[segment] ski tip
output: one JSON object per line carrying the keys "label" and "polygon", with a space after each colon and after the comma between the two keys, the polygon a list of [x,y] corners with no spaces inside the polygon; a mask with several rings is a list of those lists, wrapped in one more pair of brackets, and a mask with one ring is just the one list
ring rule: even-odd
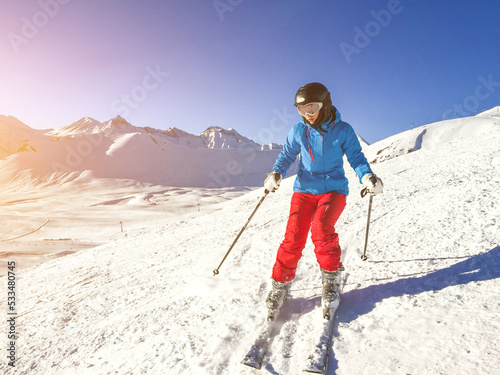
{"label": "ski tip", "polygon": [[307,367],[304,371],[308,373],[324,374],[325,372],[326,371],[322,368],[311,367]]}
{"label": "ski tip", "polygon": [[326,373],[327,367],[325,363],[317,358],[315,358],[315,355],[311,354],[308,358],[308,362],[303,372],[322,374]]}
{"label": "ski tip", "polygon": [[241,363],[248,366],[252,367],[256,369],[261,369],[262,364],[253,358],[249,357],[245,357],[242,361]]}

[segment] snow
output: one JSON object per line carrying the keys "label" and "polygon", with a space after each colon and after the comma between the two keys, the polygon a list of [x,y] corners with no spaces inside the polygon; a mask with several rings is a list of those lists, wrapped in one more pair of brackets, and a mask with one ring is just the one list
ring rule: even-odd
{"label": "snow", "polygon": [[372,163],[376,163],[423,149],[424,153],[431,152],[440,147],[444,144],[458,138],[480,135],[490,132],[494,129],[498,129],[500,122],[500,118],[495,116],[496,112],[492,112],[491,116],[487,115],[455,119],[442,121],[417,128],[389,137],[373,144],[368,148],[364,147],[368,160]]}
{"label": "snow", "polygon": [[39,140],[45,138],[42,132],[32,129],[13,116],[8,116],[0,115],[0,160],[16,152],[26,152],[36,150],[36,145]]}
{"label": "snow", "polygon": [[[74,241],[101,241],[105,244],[72,253],[18,271],[18,357],[16,370],[8,369],[5,359],[0,362],[0,369],[7,374],[253,374],[258,373],[240,363],[255,338],[266,312],[265,301],[276,252],[284,234],[294,178],[284,179],[279,190],[266,198],[215,278],[212,273],[262,196],[263,188],[205,188],[169,187],[99,175],[99,171],[88,169],[55,183],[33,184],[32,173],[19,174],[24,184],[3,187],[1,217],[10,238],[44,224],[48,215],[52,221],[25,239],[33,240],[70,238]],[[498,224],[500,172],[500,120],[493,114],[431,124],[364,147],[385,186],[384,193],[374,198],[366,263],[359,258],[363,251],[368,200],[358,196],[359,184],[351,168],[345,167],[352,191],[338,225],[346,270],[341,304],[337,311],[329,374],[497,374],[500,367],[499,323],[500,279],[500,233]],[[321,293],[320,272],[309,239],[281,317],[280,324],[260,373],[300,374],[321,323]],[[127,139],[110,137],[104,151],[114,144],[113,157],[134,147],[135,133],[127,133]],[[15,249],[4,259],[16,259],[21,266],[25,259],[17,259]],[[13,155],[0,167],[12,169]],[[7,333],[7,321],[3,319],[1,331]],[[6,290],[0,296],[5,307]],[[10,240],[0,244],[14,246]],[[21,219],[30,217],[30,225]]]}
{"label": "snow", "polygon": [[212,149],[217,148],[227,149],[232,148],[250,148],[259,150],[263,147],[255,142],[245,137],[244,137],[235,130],[231,128],[226,130],[222,128],[218,127],[210,127],[199,135],[203,140],[207,147]]}
{"label": "snow", "polygon": [[137,127],[129,123],[121,117],[117,117],[102,123],[87,117],[56,130],[43,134],[24,125],[25,129],[11,126],[12,120],[0,128],[0,135],[4,135],[0,144],[0,154],[4,155],[0,162],[0,183],[6,185],[18,182],[21,178],[40,184],[56,184],[73,180],[90,171],[95,178],[108,178],[134,180],[150,184],[177,187],[219,188],[237,186],[259,186],[271,168],[281,148],[260,145],[241,135],[232,129],[227,130],[212,126],[199,136],[172,129],[165,130]]}
{"label": "snow", "polygon": [[497,106],[489,110],[487,110],[476,115],[478,117],[495,117],[500,118],[500,106]]}
{"label": "snow", "polygon": [[113,119],[103,122],[102,123],[89,117],[85,117],[77,121],[55,130],[48,132],[47,135],[61,138],[64,137],[71,137],[84,134],[104,134],[108,137],[114,133],[134,133],[144,135],[148,134],[153,140],[157,138],[177,145],[195,148],[225,149],[238,148],[249,148],[259,150],[264,149],[268,149],[269,145],[260,145],[253,141],[243,136],[233,129],[226,129],[216,126],[211,126],[197,136],[173,127],[164,130],[147,127],[137,127],[129,123],[122,116],[118,116]]}

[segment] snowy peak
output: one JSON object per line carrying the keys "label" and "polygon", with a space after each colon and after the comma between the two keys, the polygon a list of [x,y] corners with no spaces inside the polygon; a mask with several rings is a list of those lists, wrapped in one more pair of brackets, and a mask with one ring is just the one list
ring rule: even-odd
{"label": "snowy peak", "polygon": [[487,110],[476,115],[476,117],[491,117],[500,118],[500,106],[497,106],[489,110]]}
{"label": "snowy peak", "polygon": [[232,128],[226,129],[222,128],[218,126],[210,126],[210,127],[200,134],[201,135],[207,135],[219,133],[220,134],[225,134],[240,137],[242,137],[237,131]]}
{"label": "snowy peak", "polygon": [[189,133],[180,129],[173,127],[168,128],[164,130],[149,127],[145,127],[144,130],[152,136],[156,137],[160,137],[171,143],[181,146],[195,148],[206,148],[206,146],[202,139],[198,136]]}
{"label": "snowy peak", "polygon": [[261,150],[280,150],[284,147],[279,144],[275,143],[269,143],[261,146]]}
{"label": "snowy peak", "polygon": [[35,131],[27,125],[22,122],[14,116],[10,116],[0,115],[0,129],[18,130],[31,131]]}
{"label": "snowy peak", "polygon": [[115,131],[122,132],[137,132],[139,129],[132,125],[120,116],[118,116],[102,123],[90,117],[85,117],[77,121],[56,130],[52,131],[46,134],[61,137],[69,137],[79,135],[83,135],[115,132]]}
{"label": "snowy peak", "polygon": [[148,127],[143,128],[149,133],[156,134],[161,134],[165,135],[169,137],[178,139],[192,134],[190,134],[182,130],[175,127],[170,127],[164,130]]}
{"label": "snowy peak", "polygon": [[226,149],[235,148],[247,148],[262,149],[261,145],[245,137],[240,134],[235,130],[231,128],[227,129],[227,130],[217,126],[211,126],[199,135],[201,137],[208,148]]}
{"label": "snowy peak", "polygon": [[92,118],[88,117],[84,117],[84,118],[64,126],[59,129],[53,130],[47,133],[47,135],[62,137],[72,136],[80,134],[89,134],[98,133],[103,125],[100,122]]}
{"label": "snowy peak", "polygon": [[114,118],[103,123],[103,129],[106,130],[117,130],[125,132],[135,132],[140,130],[136,127],[131,124],[122,117],[118,115],[118,116]]}

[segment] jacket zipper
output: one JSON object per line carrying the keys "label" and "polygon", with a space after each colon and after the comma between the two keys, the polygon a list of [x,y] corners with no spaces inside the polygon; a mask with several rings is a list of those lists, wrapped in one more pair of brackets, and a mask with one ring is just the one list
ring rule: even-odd
{"label": "jacket zipper", "polygon": [[310,145],[308,146],[309,150],[309,153],[313,162],[315,163],[315,159],[314,159]]}
{"label": "jacket zipper", "polygon": [[[313,162],[314,164],[315,162],[315,160],[313,156],[310,144],[308,146],[309,154]],[[309,138],[309,128],[307,128],[306,133],[306,138],[308,141],[308,143],[311,142],[307,139]]]}

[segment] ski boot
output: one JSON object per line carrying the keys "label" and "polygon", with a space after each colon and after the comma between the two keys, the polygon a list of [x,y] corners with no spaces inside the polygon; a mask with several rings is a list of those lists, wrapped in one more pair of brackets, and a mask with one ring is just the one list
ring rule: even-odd
{"label": "ski boot", "polygon": [[283,305],[287,298],[287,295],[290,288],[290,283],[282,283],[272,279],[272,290],[270,291],[266,300],[266,304],[268,308],[268,320],[272,321],[276,320]]}
{"label": "ski boot", "polygon": [[327,271],[321,268],[323,289],[322,292],[322,297],[323,319],[330,319],[331,315],[331,309],[336,300],[340,301],[340,278],[341,272],[345,269],[341,266],[338,270],[334,271]]}

